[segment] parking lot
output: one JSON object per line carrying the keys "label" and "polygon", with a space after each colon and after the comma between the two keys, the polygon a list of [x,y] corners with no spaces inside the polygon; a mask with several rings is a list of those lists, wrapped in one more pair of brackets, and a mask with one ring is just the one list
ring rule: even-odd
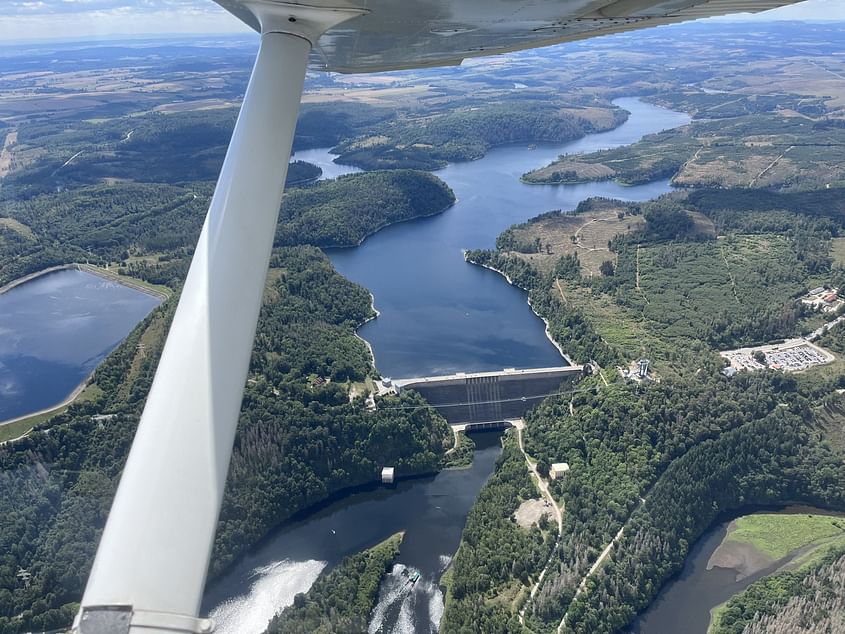
{"label": "parking lot", "polygon": [[[826,364],[832,362],[835,358],[833,354],[804,339],[800,338],[790,340],[777,344],[738,349],[720,352],[721,356],[728,360],[730,366],[738,370],[746,370],[751,371],[763,369],[767,367],[788,372],[798,372],[813,366]],[[765,361],[761,362],[754,353],[763,353]]]}

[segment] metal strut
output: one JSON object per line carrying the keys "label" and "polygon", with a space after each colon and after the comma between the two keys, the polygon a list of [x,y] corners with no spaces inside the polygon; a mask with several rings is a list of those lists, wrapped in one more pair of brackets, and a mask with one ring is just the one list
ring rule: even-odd
{"label": "metal strut", "polygon": [[214,626],[208,620],[197,620],[240,408],[289,159],[308,58],[312,44],[327,29],[362,12],[355,10],[318,9],[278,3],[257,2],[253,9],[262,26],[260,48],[225,159],[163,352],[94,562],[74,628],[80,634],[107,632],[211,632]]}

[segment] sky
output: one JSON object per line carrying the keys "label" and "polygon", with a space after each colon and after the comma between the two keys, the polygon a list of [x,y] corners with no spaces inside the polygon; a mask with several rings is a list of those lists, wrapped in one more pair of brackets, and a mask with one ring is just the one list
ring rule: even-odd
{"label": "sky", "polygon": [[[246,33],[250,30],[211,0],[0,0],[0,43],[37,39],[54,39],[204,33]],[[808,0],[797,5],[785,7],[753,16],[733,16],[741,19],[760,20],[845,20],[845,0]]]}

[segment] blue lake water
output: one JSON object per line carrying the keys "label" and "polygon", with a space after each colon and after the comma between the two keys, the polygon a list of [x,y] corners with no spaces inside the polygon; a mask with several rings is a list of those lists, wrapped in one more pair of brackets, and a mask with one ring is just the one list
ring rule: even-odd
{"label": "blue lake water", "polygon": [[[515,145],[497,148],[478,161],[451,164],[435,173],[453,189],[458,199],[453,207],[437,216],[391,226],[375,234],[358,247],[332,250],[329,254],[338,271],[372,291],[380,316],[362,327],[359,333],[372,344],[380,373],[394,377],[426,376],[463,371],[486,371],[512,367],[536,367],[562,365],[560,354],[545,336],[543,323],[529,310],[524,292],[510,286],[499,274],[465,263],[462,249],[493,248],[497,236],[508,227],[554,209],[572,210],[587,197],[603,196],[635,201],[649,200],[671,190],[668,179],[629,188],[610,181],[570,186],[527,185],[518,180],[523,173],[549,163],[563,153],[589,152],[633,143],[642,136],[688,123],[690,117],[628,97],[614,102],[632,113],[627,122],[611,132],[590,135],[572,143],[534,148]],[[312,151],[311,158],[325,164],[326,157]]]}
{"label": "blue lake water", "polygon": [[0,296],[0,422],[47,408],[63,401],[160,301],[154,297],[79,270],[63,270],[50,273],[14,288]]}

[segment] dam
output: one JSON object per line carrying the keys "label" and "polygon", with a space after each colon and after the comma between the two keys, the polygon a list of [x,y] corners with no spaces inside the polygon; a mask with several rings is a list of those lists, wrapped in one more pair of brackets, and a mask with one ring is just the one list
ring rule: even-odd
{"label": "dam", "polygon": [[465,425],[486,427],[490,424],[523,417],[526,411],[548,396],[566,389],[562,384],[570,382],[582,375],[583,366],[572,366],[520,369],[509,368],[495,372],[457,373],[452,375],[399,379],[392,382],[398,393],[407,390],[416,390],[452,425]]}

